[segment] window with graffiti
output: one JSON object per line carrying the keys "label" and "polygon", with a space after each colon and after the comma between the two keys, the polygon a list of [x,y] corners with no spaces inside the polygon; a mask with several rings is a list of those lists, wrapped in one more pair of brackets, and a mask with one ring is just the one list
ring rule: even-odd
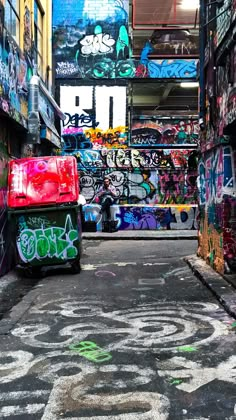
{"label": "window with graffiti", "polygon": [[132,122],[132,128],[130,145],[137,147],[148,147],[174,145],[180,146],[183,145],[187,146],[190,145],[198,146],[199,127],[198,120],[183,119],[173,118],[168,120],[167,118],[163,119],[149,119],[144,117],[139,119],[134,119]]}

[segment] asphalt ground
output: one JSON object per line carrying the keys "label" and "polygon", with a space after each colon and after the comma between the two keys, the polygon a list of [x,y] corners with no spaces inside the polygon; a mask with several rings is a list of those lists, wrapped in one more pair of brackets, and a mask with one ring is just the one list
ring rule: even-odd
{"label": "asphalt ground", "polygon": [[84,251],[81,274],[73,275],[66,269],[49,270],[45,275],[0,322],[0,419],[26,420],[30,419],[55,420],[59,419],[108,420],[173,420],[236,419],[236,324],[208,288],[196,277],[183,258],[196,252],[196,241],[187,240],[171,241],[131,241],[91,241],[84,241]]}

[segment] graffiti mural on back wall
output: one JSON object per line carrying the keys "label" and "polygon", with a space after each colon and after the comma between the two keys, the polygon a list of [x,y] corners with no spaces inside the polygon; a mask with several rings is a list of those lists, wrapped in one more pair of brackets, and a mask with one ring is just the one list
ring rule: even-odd
{"label": "graffiti mural on back wall", "polygon": [[74,0],[54,0],[53,15],[53,50],[55,61],[55,67],[56,77],[61,78],[66,78],[73,77],[86,79],[144,78],[142,77],[159,78],[196,78],[197,72],[197,60],[193,59],[182,59],[152,60],[148,61],[148,57],[145,58],[143,52],[140,60],[134,60],[130,58],[132,54],[131,49],[128,31],[128,12],[129,4],[128,0],[99,0],[96,7],[93,0],[84,0],[79,2]]}
{"label": "graffiti mural on back wall", "polygon": [[149,120],[146,118],[140,118],[140,119],[132,121],[132,129],[130,145],[133,147],[145,147],[176,145],[178,146],[183,145],[186,147],[192,145],[196,147],[198,145],[199,127],[198,120],[172,119],[167,119]]}
{"label": "graffiti mural on back wall", "polygon": [[60,61],[56,63],[56,78],[63,78],[96,79],[131,79],[135,78],[138,79],[142,78],[165,79],[195,79],[197,76],[197,70],[198,60],[194,59],[188,59],[150,60],[146,63],[143,63],[139,60],[128,59],[115,62],[108,58],[104,58],[93,64],[86,64],[82,69],[73,61]]}
{"label": "graffiti mural on back wall", "polygon": [[[151,37],[151,43],[153,47],[153,52],[155,55],[166,56],[186,56],[184,55],[194,56],[192,55],[198,56],[199,52],[199,38],[198,34],[193,31],[178,29],[180,30],[162,29],[154,30]],[[134,40],[135,43],[135,37]]]}
{"label": "graffiti mural on back wall", "polygon": [[197,192],[196,183],[197,173],[193,172],[189,174],[183,171],[153,170],[121,170],[103,171],[99,170],[94,173],[88,174],[81,172],[81,176],[80,180],[81,186],[81,192],[85,197],[88,203],[94,202],[97,192],[103,181],[104,176],[109,174],[112,184],[116,189],[117,196],[115,202],[123,204],[172,204],[197,203]]}
{"label": "graffiti mural on back wall", "polygon": [[79,171],[80,170],[111,169],[121,168],[130,170],[135,168],[156,169],[165,169],[172,170],[179,169],[191,171],[197,171],[198,161],[198,150],[162,149],[119,149],[85,150],[75,149],[73,144],[65,144],[62,153],[65,155],[74,155],[77,159]]}
{"label": "graffiti mural on back wall", "polygon": [[95,7],[94,0],[84,0],[79,2],[74,0],[58,0],[54,2],[53,13],[53,26],[54,30],[53,41],[54,48],[53,48],[56,64],[56,72],[57,76],[63,77],[69,66],[69,73],[74,70],[76,75],[83,78],[92,76],[96,78],[107,77],[110,73],[114,72],[118,75],[129,77],[134,71],[131,66],[127,66],[125,61],[130,55],[130,44],[128,32],[128,10],[129,4],[128,0],[100,0]]}
{"label": "graffiti mural on back wall", "polygon": [[[197,229],[197,220],[198,212],[197,205],[173,206],[170,207],[166,206],[125,206],[113,205],[111,208],[111,219],[116,222],[116,226],[120,230],[188,230]],[[84,206],[83,210],[84,214],[85,228],[87,222],[94,222],[98,231],[102,230],[102,216],[100,210],[100,205],[96,204],[93,205],[89,204]]]}
{"label": "graffiti mural on back wall", "polygon": [[124,204],[182,204],[186,203],[193,204],[197,203],[197,188],[196,184],[197,176],[197,151],[187,150],[144,150],[132,149],[74,150],[64,149],[63,153],[74,155],[77,159],[80,174],[81,192],[85,197],[88,203],[92,203],[96,196],[97,191],[102,184],[104,176],[109,174],[112,182],[117,191],[117,203]]}
{"label": "graffiti mural on back wall", "polygon": [[128,142],[126,122],[127,118],[127,90],[126,86],[60,86],[60,102],[62,110],[65,111],[66,119],[62,124],[62,136],[65,144],[64,148],[68,150],[77,149],[100,149],[106,147],[127,147]]}

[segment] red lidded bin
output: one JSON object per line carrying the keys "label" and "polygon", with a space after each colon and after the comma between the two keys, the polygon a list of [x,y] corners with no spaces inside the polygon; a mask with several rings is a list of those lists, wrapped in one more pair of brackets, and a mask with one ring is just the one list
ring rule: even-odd
{"label": "red lidded bin", "polygon": [[70,203],[77,202],[79,193],[79,183],[76,158],[72,156],[55,156],[49,157],[24,158],[10,161],[9,165],[8,186],[8,207],[12,208],[53,205],[65,203]]}

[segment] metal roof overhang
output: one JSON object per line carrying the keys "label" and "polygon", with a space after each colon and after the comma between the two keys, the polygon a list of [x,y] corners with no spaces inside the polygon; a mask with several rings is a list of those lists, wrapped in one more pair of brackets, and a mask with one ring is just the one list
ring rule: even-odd
{"label": "metal roof overhang", "polygon": [[41,118],[43,122],[41,125],[40,132],[40,137],[41,139],[45,139],[49,141],[54,144],[55,147],[60,148],[61,146],[61,139],[59,134],[54,125],[48,117],[44,112],[40,110],[39,113]]}

